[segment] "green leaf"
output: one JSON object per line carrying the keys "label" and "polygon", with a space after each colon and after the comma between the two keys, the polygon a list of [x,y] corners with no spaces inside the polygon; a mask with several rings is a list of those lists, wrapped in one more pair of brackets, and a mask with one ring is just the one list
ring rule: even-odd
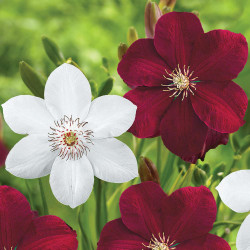
{"label": "green leaf", "polygon": [[98,96],[108,95],[112,90],[113,86],[114,78],[112,77],[110,77],[103,82],[98,90]]}
{"label": "green leaf", "polygon": [[93,80],[91,80],[89,81],[90,85],[93,98],[96,98],[98,95],[98,90],[97,83]]}
{"label": "green leaf", "polygon": [[42,36],[42,40],[44,48],[46,52],[46,53],[52,62],[57,66],[59,66],[65,62],[65,60],[64,56],[62,52],[58,46],[54,41],[49,38],[45,36]]}
{"label": "green leaf", "polygon": [[109,75],[109,66],[108,59],[105,57],[103,57],[102,60],[102,66],[101,66],[108,75]]}
{"label": "green leaf", "polygon": [[249,135],[245,137],[242,143],[238,152],[239,156],[240,155],[244,154],[249,148],[250,146],[250,135]]}
{"label": "green leaf", "polygon": [[45,79],[42,75],[34,70],[30,65],[23,61],[22,60],[19,64],[19,68],[20,74],[22,79],[25,84],[35,96],[43,98],[44,96],[44,88],[46,80]]}

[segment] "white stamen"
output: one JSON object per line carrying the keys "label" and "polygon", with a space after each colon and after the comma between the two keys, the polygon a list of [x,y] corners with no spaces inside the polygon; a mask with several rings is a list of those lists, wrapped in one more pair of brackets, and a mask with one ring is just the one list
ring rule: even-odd
{"label": "white stamen", "polygon": [[168,77],[164,75],[162,76],[167,80],[169,80],[173,82],[168,84],[163,84],[161,85],[168,88],[163,90],[164,91],[174,91],[174,93],[169,97],[178,97],[182,92],[182,100],[183,102],[184,98],[188,96],[188,92],[190,92],[193,96],[194,94],[193,90],[196,90],[195,85],[196,87],[196,83],[194,82],[198,77],[191,78],[192,74],[193,76],[194,71],[190,72],[190,66],[186,67],[184,64],[183,72],[183,74],[181,70],[179,65],[178,63],[178,67],[171,72],[173,73],[169,73],[165,70],[168,76],[171,76],[169,77]]}
{"label": "white stamen", "polygon": [[168,236],[167,240],[163,232],[163,234],[162,238],[159,232],[158,239],[153,235],[152,236],[151,241],[150,241],[148,246],[147,246],[143,244],[143,246],[149,249],[156,250],[173,250],[177,248],[174,246],[175,242],[176,241],[174,241],[170,243],[170,237]]}

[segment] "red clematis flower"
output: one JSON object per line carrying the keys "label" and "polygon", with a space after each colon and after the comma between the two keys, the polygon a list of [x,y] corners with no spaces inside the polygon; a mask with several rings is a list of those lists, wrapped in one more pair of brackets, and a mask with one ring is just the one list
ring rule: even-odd
{"label": "red clematis flower", "polygon": [[154,39],[140,39],[131,45],[118,66],[118,72],[123,80],[133,89],[124,96],[138,106],[135,122],[129,131],[136,136],[142,138],[161,136],[166,147],[184,160],[195,163],[199,158],[204,159],[205,153],[210,149],[228,142],[228,134],[237,131],[244,123],[243,119],[247,106],[248,101],[245,92],[236,84],[232,81],[244,67],[248,56],[248,49],[246,40],[243,35],[224,30],[213,30],[205,34],[198,18],[193,13],[182,13],[172,12],[162,16],[156,24],[155,35]]}
{"label": "red clematis flower", "polygon": [[159,249],[170,250],[174,249],[179,250],[229,250],[231,249],[227,242],[220,237],[208,233],[212,228],[216,217],[217,207],[213,196],[209,189],[203,186],[199,187],[188,187],[179,189],[169,196],[165,194],[158,184],[151,182],[146,182],[133,186],[124,191],[120,199],[120,205],[121,219],[114,220],[106,224],[101,233],[100,239],[97,250],[124,250]]}
{"label": "red clematis flower", "polygon": [[58,250],[77,249],[78,243],[76,237],[76,233],[59,218],[55,216],[46,216],[38,217],[34,215],[27,200],[19,191],[11,187],[5,186],[1,186],[0,189],[0,249],[3,250],[48,250],[52,249]]}

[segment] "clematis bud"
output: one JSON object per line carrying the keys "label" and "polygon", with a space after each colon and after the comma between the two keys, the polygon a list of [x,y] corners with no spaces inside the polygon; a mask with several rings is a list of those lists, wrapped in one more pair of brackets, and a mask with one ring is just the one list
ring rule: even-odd
{"label": "clematis bud", "polygon": [[39,97],[43,98],[44,94],[44,89],[45,81],[46,81],[44,77],[33,69],[30,65],[23,61],[22,60],[19,64],[19,69],[21,77],[26,86],[27,86],[34,95]]}
{"label": "clematis bud", "polygon": [[124,43],[120,43],[120,45],[118,47],[118,57],[121,62],[122,58],[126,53],[128,49],[128,46]]}
{"label": "clematis bud", "polygon": [[195,10],[191,12],[196,15],[198,18],[200,16],[199,12]]}
{"label": "clematis bud", "polygon": [[160,0],[159,5],[159,7],[162,11],[165,7],[166,10],[166,6],[170,11],[173,11],[174,8],[176,3],[176,0]]}
{"label": "clematis bud", "polygon": [[98,96],[108,95],[111,91],[112,91],[114,78],[112,77],[108,77],[110,78],[106,78],[108,79],[104,81],[101,85],[98,92]]}
{"label": "clematis bud", "polygon": [[130,27],[127,34],[127,40],[129,45],[131,45],[133,43],[137,40],[138,40],[138,35],[136,29],[134,27]]}
{"label": "clematis bud", "polygon": [[145,157],[141,156],[139,162],[139,173],[141,181],[141,182],[152,181],[156,183],[160,184],[160,181],[158,172],[156,167],[153,162],[149,159]]}
{"label": "clematis bud", "polygon": [[194,184],[199,185],[197,186],[203,185],[205,184],[207,177],[206,172],[200,168],[198,167],[196,167],[194,171],[193,178],[193,180]]}
{"label": "clematis bud", "polygon": [[155,30],[155,26],[159,18],[161,17],[162,13],[160,9],[156,3],[149,0],[147,4],[146,3],[145,12],[145,29],[146,37],[149,38],[153,38],[154,36]]}
{"label": "clematis bud", "polygon": [[65,60],[64,56],[62,52],[58,46],[54,41],[49,38],[45,36],[42,36],[42,40],[44,48],[48,56],[53,63],[57,66],[59,66],[65,62]]}

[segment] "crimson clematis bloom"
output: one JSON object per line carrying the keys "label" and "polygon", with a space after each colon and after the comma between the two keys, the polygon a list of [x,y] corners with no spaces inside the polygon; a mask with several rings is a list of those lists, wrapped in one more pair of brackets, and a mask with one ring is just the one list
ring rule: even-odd
{"label": "crimson clematis bloom", "polygon": [[138,107],[135,121],[130,130],[136,137],[143,138],[161,136],[166,147],[184,160],[194,163],[200,158],[203,160],[207,151],[221,144],[228,144],[228,134],[237,131],[244,123],[243,118],[245,114],[248,101],[245,92],[236,84],[232,81],[244,67],[248,56],[248,46],[244,36],[225,30],[213,30],[205,34],[198,18],[193,13],[182,13],[172,12],[162,16],[156,24],[154,39],[140,39],[132,44],[118,66],[118,72],[124,81],[132,90],[124,95]]}
{"label": "crimson clematis bloom", "polygon": [[52,250],[76,250],[78,245],[76,237],[76,233],[59,218],[55,216],[44,216],[40,217],[36,216],[34,212],[31,211],[29,203],[21,193],[12,187],[4,186],[0,186],[0,249],[3,250]]}
{"label": "crimson clematis bloom", "polygon": [[165,194],[158,184],[151,182],[146,182],[133,186],[124,191],[120,199],[120,206],[121,218],[112,221],[106,224],[101,233],[100,239],[97,250],[139,250],[143,249],[166,250],[170,250],[174,249],[179,250],[230,250],[231,248],[225,240],[217,236],[208,233],[212,228],[216,217],[217,209],[215,201],[213,196],[209,189],[203,186],[199,187],[188,187],[179,189],[169,196]]}

